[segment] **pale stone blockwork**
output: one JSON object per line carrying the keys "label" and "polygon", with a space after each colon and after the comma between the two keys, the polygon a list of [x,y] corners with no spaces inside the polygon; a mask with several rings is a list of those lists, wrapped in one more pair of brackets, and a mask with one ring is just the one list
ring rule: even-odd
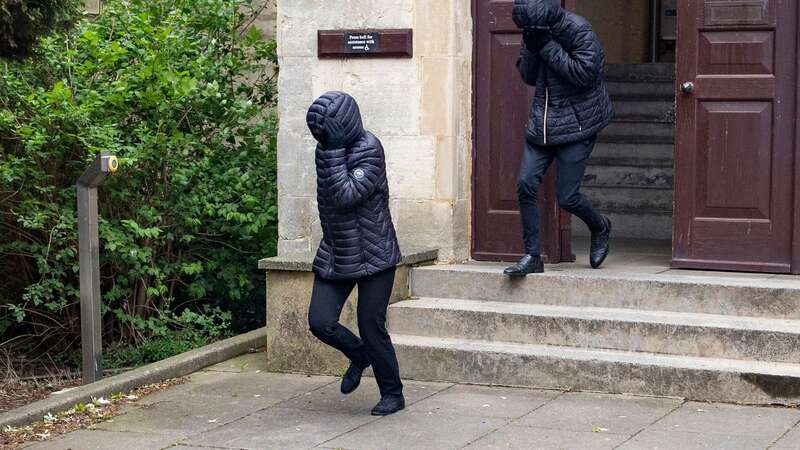
{"label": "pale stone blockwork", "polygon": [[[391,204],[401,242],[404,247],[433,247],[441,249],[440,256],[443,260],[464,260],[469,256],[470,228],[471,129],[472,43],[471,5],[468,0],[353,0],[333,2],[313,0],[278,0],[277,38],[280,67],[279,92],[280,132],[278,139],[279,153],[279,254],[314,251],[321,236],[316,210],[314,159],[314,143],[305,126],[305,111],[314,98],[329,90],[341,90],[351,93],[360,103],[366,127],[384,141],[392,199]],[[316,39],[318,29],[412,28],[414,32],[414,57],[410,59],[367,59],[321,60],[317,58]]]}
{"label": "pale stone blockwork", "polygon": [[263,8],[253,24],[262,32],[262,37],[265,39],[271,39],[275,38],[277,22],[276,23],[277,15],[277,7],[276,0],[259,0],[254,3],[255,8]]}

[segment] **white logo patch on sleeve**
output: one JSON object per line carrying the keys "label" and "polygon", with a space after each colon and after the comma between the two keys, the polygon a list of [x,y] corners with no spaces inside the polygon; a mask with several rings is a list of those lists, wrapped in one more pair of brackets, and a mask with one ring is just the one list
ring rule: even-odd
{"label": "white logo patch on sleeve", "polygon": [[353,173],[354,178],[359,179],[359,180],[365,178],[365,172],[364,170],[359,168],[354,170]]}

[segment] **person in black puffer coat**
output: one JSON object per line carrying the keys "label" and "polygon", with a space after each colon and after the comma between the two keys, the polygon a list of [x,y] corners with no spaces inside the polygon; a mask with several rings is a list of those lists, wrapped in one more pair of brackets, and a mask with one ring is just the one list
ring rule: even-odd
{"label": "person in black puffer coat", "polygon": [[584,18],[561,8],[559,0],[514,0],[513,20],[523,31],[523,46],[517,66],[524,82],[536,88],[526,132],[526,147],[523,154],[518,182],[518,192],[526,255],[516,264],[506,269],[506,275],[517,276],[543,272],[543,264],[540,254],[539,212],[537,203],[539,187],[550,164],[557,159],[557,192],[560,206],[583,220],[592,232],[590,256],[590,265],[597,269],[608,255],[611,223],[608,218],[600,215],[580,192],[580,185],[598,133],[610,123],[614,115],[613,108],[603,77],[605,58],[603,49],[589,22]]}
{"label": "person in black puffer coat", "polygon": [[[309,313],[309,329],[318,339],[339,350],[350,359],[350,366],[342,379],[341,392],[347,394],[358,388],[363,370],[372,365],[381,394],[381,400],[372,411],[372,415],[387,415],[403,409],[405,405],[395,350],[385,326],[386,314],[393,285],[396,265],[401,261],[401,255],[389,207],[389,192],[382,143],[371,133],[364,130],[358,104],[349,94],[329,91],[314,102],[307,113],[307,124],[316,141],[317,199],[323,236],[313,264],[315,279]],[[339,323],[339,317],[343,306],[356,284],[358,288],[357,314],[360,338]]]}

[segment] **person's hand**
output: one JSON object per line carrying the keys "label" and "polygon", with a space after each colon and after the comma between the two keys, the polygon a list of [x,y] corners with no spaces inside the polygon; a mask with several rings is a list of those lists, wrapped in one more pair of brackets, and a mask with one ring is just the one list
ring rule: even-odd
{"label": "person's hand", "polygon": [[343,148],[346,143],[346,138],[344,129],[341,123],[334,118],[329,117],[325,120],[324,129],[324,142],[320,143],[327,149],[336,149]]}
{"label": "person's hand", "polygon": [[523,42],[527,50],[532,53],[536,53],[544,47],[552,38],[549,29],[545,28],[525,28],[523,31]]}

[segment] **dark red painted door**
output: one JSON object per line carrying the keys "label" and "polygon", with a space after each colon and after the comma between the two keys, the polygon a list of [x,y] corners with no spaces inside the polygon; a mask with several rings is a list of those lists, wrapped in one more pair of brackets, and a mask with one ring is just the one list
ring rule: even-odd
{"label": "dark red painted door", "polygon": [[673,266],[677,267],[770,272],[790,272],[792,258],[794,133],[797,126],[795,108],[797,57],[797,0],[679,0],[678,65],[678,110],[676,156],[674,238]]}
{"label": "dark red painted door", "polygon": [[[512,21],[512,0],[474,0],[475,38],[476,46],[474,108],[475,106],[473,170],[474,195],[473,230],[473,257],[478,260],[494,261],[515,259],[523,253],[523,248],[516,185],[518,170],[524,145],[525,127],[534,90],[523,83],[515,67],[521,44],[521,34]],[[572,260],[570,241],[569,216],[560,212],[555,194],[554,172],[551,168],[540,196],[542,227],[542,251],[549,263]]]}

